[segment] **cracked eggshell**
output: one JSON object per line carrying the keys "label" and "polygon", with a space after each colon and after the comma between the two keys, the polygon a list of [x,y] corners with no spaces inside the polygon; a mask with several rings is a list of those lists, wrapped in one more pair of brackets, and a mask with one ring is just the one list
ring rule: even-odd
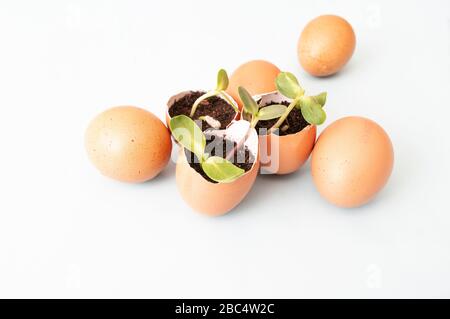
{"label": "cracked eggshell", "polygon": [[85,133],[85,147],[91,161],[98,170],[104,175],[120,181],[134,183],[147,181],[155,177],[167,164],[171,155],[172,144],[169,131],[160,119],[147,110],[131,106],[121,106],[109,109],[103,112],[91,121]]}
{"label": "cracked eggshell", "polygon": [[373,121],[366,118],[352,116],[337,120],[328,126],[319,137],[313,152],[311,164],[311,170],[314,182],[320,194],[331,203],[341,207],[355,207],[363,205],[371,200],[385,186],[392,172],[394,159],[393,147],[389,137],[382,127]]}
{"label": "cracked eggshell", "polygon": [[252,60],[241,65],[232,73],[227,91],[238,103],[241,111],[242,107],[242,102],[239,96],[238,89],[239,86],[245,87],[251,95],[257,95],[271,92],[276,90],[275,79],[281,71],[277,66],[267,61],[261,60]]}
{"label": "cracked eggshell", "polygon": [[[230,183],[212,183],[206,180],[190,166],[187,159],[183,148],[180,148],[176,168],[176,176],[177,186],[180,193],[185,202],[194,210],[210,216],[219,216],[228,212],[238,205],[246,196],[253,185],[258,174],[259,167],[258,148],[258,139],[255,129],[250,134],[245,144],[253,155],[255,159],[252,168],[239,178]],[[244,137],[249,127],[249,122],[240,120],[232,123],[227,130],[209,130],[204,134],[209,135],[224,136],[226,133],[226,138],[234,141],[237,143]]]}
{"label": "cracked eggshell", "polygon": [[[191,93],[193,91],[191,90],[187,91],[184,91],[175,95],[171,97],[167,103],[167,108],[165,117],[166,121],[166,125],[170,128],[170,123],[171,117],[169,113],[170,108],[173,106],[176,101]],[[237,109],[239,109],[238,103],[233,99],[233,97],[228,94],[229,93],[224,92],[231,102],[233,102],[233,106]],[[238,120],[240,115],[241,114],[237,111],[233,120],[230,124],[234,121]],[[228,102],[220,96],[217,96],[220,98],[224,100],[228,105]],[[197,90],[200,91],[204,91],[202,90]]]}
{"label": "cracked eggshell", "polygon": [[[260,155],[261,171],[265,174],[276,174],[281,175],[293,173],[299,169],[308,159],[313,149],[316,138],[316,125],[309,125],[299,132],[283,136],[279,136],[275,134],[263,135],[259,136]],[[270,92],[272,93],[254,96],[255,101],[261,100],[260,105],[265,106],[270,102],[281,102],[285,101],[290,102],[292,101],[277,92]]]}

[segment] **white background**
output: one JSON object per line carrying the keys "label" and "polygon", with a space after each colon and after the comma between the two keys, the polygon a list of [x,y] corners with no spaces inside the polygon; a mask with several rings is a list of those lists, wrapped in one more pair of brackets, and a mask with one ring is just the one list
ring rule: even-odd
{"label": "white background", "polygon": [[[450,124],[450,1],[437,1],[166,1],[24,1],[0,0],[0,297],[394,297],[450,297]],[[326,125],[345,115],[363,115],[380,123],[393,139],[396,160],[392,179],[375,201],[362,208],[347,210],[336,208],[320,198],[313,185],[308,166],[289,176],[260,176],[247,198],[232,213],[220,218],[208,218],[191,211],[177,193],[172,162],[155,180],[139,185],[122,184],[101,176],[88,161],[83,146],[83,133],[91,117],[111,106],[129,104],[144,107],[163,119],[167,98],[184,89],[213,88],[217,71],[221,66],[231,72],[241,63],[255,58],[270,60],[284,70],[294,71],[311,94],[325,90],[329,92]],[[304,25],[315,16],[328,13],[340,14],[351,22],[357,35],[357,49],[349,65],[338,75],[323,79],[312,78],[300,69],[296,55],[296,41]]]}

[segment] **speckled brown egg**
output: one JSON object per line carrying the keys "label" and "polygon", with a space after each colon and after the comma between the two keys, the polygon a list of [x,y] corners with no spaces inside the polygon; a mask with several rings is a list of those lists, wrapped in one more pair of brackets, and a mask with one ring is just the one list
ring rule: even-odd
{"label": "speckled brown egg", "polygon": [[300,63],[305,70],[312,75],[320,77],[332,75],[340,70],[350,59],[354,52],[356,40],[352,26],[344,19],[338,16],[332,15],[324,15],[316,18],[307,24],[300,36],[297,49],[298,57]]}
{"label": "speckled brown egg", "polygon": [[357,207],[369,202],[386,184],[391,174],[394,160],[393,146],[389,137],[382,127],[373,121],[363,117],[346,117],[336,121],[327,127],[319,137],[312,154],[311,169],[314,182],[321,195],[330,202],[340,207]]}
{"label": "speckled brown egg", "polygon": [[98,170],[106,176],[124,182],[143,182],[151,179],[158,175],[167,164],[170,157],[172,145],[168,129],[161,120],[151,113],[143,109],[131,106],[121,106],[106,110],[93,119],[86,131],[85,138],[85,145],[89,158]]}

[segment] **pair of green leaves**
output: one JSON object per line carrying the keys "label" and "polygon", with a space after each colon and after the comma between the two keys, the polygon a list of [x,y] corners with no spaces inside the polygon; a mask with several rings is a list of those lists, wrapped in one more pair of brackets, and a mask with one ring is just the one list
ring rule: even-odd
{"label": "pair of green leaves", "polygon": [[276,86],[278,91],[283,95],[291,99],[296,99],[304,94],[304,90],[300,85],[297,79],[292,73],[288,72],[282,72],[277,76],[276,81]]}
{"label": "pair of green leaves", "polygon": [[192,119],[184,115],[178,115],[180,116],[173,117],[170,122],[170,127],[172,134],[176,141],[180,143],[185,148],[195,154],[199,161],[203,170],[208,177],[217,182],[222,183],[228,183],[235,180],[245,173],[244,170],[236,166],[229,161],[219,156],[213,156],[209,157],[205,152],[206,144],[206,138],[201,129]]}
{"label": "pair of green leaves", "polygon": [[278,118],[283,115],[286,111],[287,107],[283,105],[272,105],[260,108],[256,101],[252,98],[251,94],[243,87],[238,88],[239,95],[242,101],[245,112],[252,115],[252,122],[254,127],[256,125],[257,121],[262,120],[270,120],[276,118]]}
{"label": "pair of green leaves", "polygon": [[296,77],[291,72],[281,72],[276,79],[276,86],[278,91],[283,95],[295,101],[296,102],[295,107],[301,110],[302,115],[308,123],[315,125],[321,125],[326,119],[326,114],[323,109],[326,102],[327,93],[324,92],[316,96],[304,96],[305,91],[300,85]]}
{"label": "pair of green leaves", "polygon": [[219,96],[226,100],[228,104],[232,106],[237,113],[238,111],[236,105],[230,100],[228,96],[225,92],[229,85],[229,79],[227,73],[224,69],[219,69],[217,76],[217,83],[215,89],[207,92],[198,98],[194,103],[191,109],[190,116],[192,118],[201,102],[211,97],[215,96]]}

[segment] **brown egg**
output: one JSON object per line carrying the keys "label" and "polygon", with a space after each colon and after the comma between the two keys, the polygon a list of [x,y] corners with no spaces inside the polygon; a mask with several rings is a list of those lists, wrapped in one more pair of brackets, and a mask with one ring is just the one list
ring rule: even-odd
{"label": "brown egg", "polygon": [[94,118],[87,129],[85,136],[85,145],[89,158],[101,173],[116,180],[127,182],[142,182],[154,178],[167,164],[170,157],[172,145],[168,129],[158,117],[143,109],[130,106],[122,106],[109,109]]}
{"label": "brown egg", "polygon": [[254,60],[243,64],[236,69],[231,76],[227,91],[238,103],[241,110],[242,106],[242,102],[240,99],[238,92],[238,87],[241,86],[245,87],[251,95],[261,94],[271,92],[276,90],[275,80],[280,71],[278,67],[271,63],[263,60]]}
{"label": "brown egg", "polygon": [[355,207],[360,206],[368,202],[383,188],[392,172],[394,157],[392,144],[388,135],[378,124],[368,119],[360,117],[347,117],[336,121],[326,128],[320,136],[313,150],[311,167],[313,179],[318,190],[323,197],[335,205],[343,207]]}
{"label": "brown egg", "polygon": [[[308,159],[313,149],[316,138],[316,125],[309,125],[299,132],[292,134],[281,136],[274,134],[259,136],[260,160],[262,173],[283,175],[292,173],[298,170]],[[291,101],[277,92],[265,94],[254,96],[254,100],[260,100],[260,105],[263,106],[270,102],[276,102]]]}
{"label": "brown egg", "polygon": [[[213,183],[208,181],[190,166],[188,162],[183,147],[180,150],[176,168],[176,177],[178,189],[182,197],[192,209],[201,213],[211,216],[219,216],[228,212],[238,205],[246,196],[253,185],[258,174],[259,167],[258,150],[258,141],[256,132],[253,130],[245,144],[256,158],[251,169],[234,181],[230,183]],[[227,130],[227,137],[237,142],[241,139],[249,125],[247,121],[236,121]],[[209,133],[213,135],[225,133],[223,130]],[[241,130],[245,127],[245,131]]]}
{"label": "brown egg", "polygon": [[299,38],[297,50],[299,62],[306,71],[312,75],[321,77],[331,75],[339,71],[350,59],[354,51],[356,41],[355,34],[351,25],[343,18],[333,15],[324,15],[316,18],[307,24]]}

